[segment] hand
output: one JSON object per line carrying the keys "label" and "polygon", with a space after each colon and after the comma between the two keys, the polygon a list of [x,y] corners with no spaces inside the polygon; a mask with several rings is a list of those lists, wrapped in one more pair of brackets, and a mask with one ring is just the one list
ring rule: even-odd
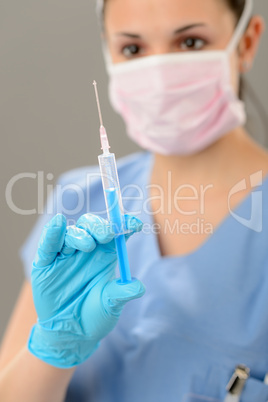
{"label": "hand", "polygon": [[[125,303],[133,299],[141,297],[145,291],[144,285],[140,281],[136,280],[128,284],[121,284],[115,278],[115,268],[117,261],[116,249],[113,232],[107,221],[95,215],[87,214],[80,217],[75,226],[66,227],[66,218],[60,214],[54,217],[44,228],[39,244],[32,271],[31,279],[34,303],[38,317],[38,321],[32,329],[28,343],[28,349],[36,356],[42,360],[57,367],[64,368],[72,367],[83,362],[97,349],[100,340],[108,334],[115,326]],[[126,239],[132,234],[141,230],[143,224],[137,218],[125,215],[126,227],[131,232],[126,235]]]}

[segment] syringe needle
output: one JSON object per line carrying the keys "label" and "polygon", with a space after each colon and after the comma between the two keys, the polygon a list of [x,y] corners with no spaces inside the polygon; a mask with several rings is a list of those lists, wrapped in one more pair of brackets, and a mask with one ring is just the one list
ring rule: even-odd
{"label": "syringe needle", "polygon": [[97,85],[96,81],[94,80],[93,84],[95,91],[96,98],[98,110],[100,122],[100,125],[103,126],[103,122],[102,117],[100,106],[99,98],[98,94]]}
{"label": "syringe needle", "polygon": [[103,152],[105,153],[109,153],[109,148],[110,148],[108,139],[105,127],[103,125],[102,116],[100,106],[99,98],[98,94],[97,85],[96,81],[94,79],[93,84],[95,91],[97,104],[100,122],[100,138]]}

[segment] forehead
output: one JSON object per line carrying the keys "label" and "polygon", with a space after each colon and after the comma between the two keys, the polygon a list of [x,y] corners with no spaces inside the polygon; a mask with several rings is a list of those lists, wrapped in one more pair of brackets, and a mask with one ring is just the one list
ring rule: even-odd
{"label": "forehead", "polygon": [[[218,24],[220,20],[228,14],[229,18],[232,14],[225,0],[107,0],[105,8],[105,24],[116,24],[125,27],[134,28],[140,25],[144,27],[154,21],[163,24],[169,25],[187,22],[200,21],[207,23],[213,23]],[[100,1],[99,5],[104,2]]]}

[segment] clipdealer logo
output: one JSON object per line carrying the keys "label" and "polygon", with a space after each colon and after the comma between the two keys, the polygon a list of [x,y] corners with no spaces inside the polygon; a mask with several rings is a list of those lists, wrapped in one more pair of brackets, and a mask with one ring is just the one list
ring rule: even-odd
{"label": "clipdealer logo", "polygon": [[[206,216],[207,193],[213,190],[213,184],[198,187],[188,184],[183,184],[174,190],[172,183],[172,172],[168,172],[168,187],[166,191],[160,186],[153,184],[148,184],[144,188],[135,184],[129,184],[121,189],[123,204],[134,203],[136,210],[129,210],[125,209],[125,213],[139,215],[143,212],[147,215],[166,214],[173,219],[166,218],[164,230],[170,233],[193,234],[213,234],[213,224],[205,220]],[[105,214],[107,210],[92,211],[91,201],[95,195],[91,193],[92,183],[101,179],[100,173],[87,173],[84,179],[84,185],[73,183],[58,184],[54,187],[51,182],[55,176],[51,173],[46,174],[42,170],[35,173],[24,172],[13,176],[7,184],[5,193],[7,205],[15,213],[20,215],[53,214],[59,212],[71,216],[82,214],[86,211],[96,214]],[[229,214],[242,225],[256,232],[262,232],[263,198],[261,187],[263,180],[263,171],[257,171],[249,176],[250,190],[249,194],[251,210],[249,218],[238,215],[238,209],[231,207],[231,200],[240,192],[249,189],[245,178],[234,185],[228,193],[227,201]],[[18,182],[22,182],[26,179],[31,179],[37,193],[37,205],[33,208],[26,209],[20,208],[18,200],[14,200],[14,188]],[[158,206],[157,210],[151,211],[150,203],[157,198]],[[158,224],[146,229],[146,223],[143,231],[149,229],[157,232],[162,229]],[[53,194],[54,201],[46,204],[44,200],[49,194]],[[61,206],[59,211],[55,211],[55,199]],[[71,195],[72,202],[66,204],[63,200],[69,200]],[[190,223],[188,217],[193,217]],[[178,218],[174,219],[174,213]],[[154,190],[151,194],[149,190]]]}

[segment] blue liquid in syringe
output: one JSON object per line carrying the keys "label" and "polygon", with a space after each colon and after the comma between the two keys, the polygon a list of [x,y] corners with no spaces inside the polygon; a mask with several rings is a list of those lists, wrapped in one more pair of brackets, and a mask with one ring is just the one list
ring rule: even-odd
{"label": "blue liquid in syringe", "polygon": [[121,282],[124,283],[131,282],[131,276],[128,257],[127,252],[126,243],[124,234],[121,233],[124,232],[124,223],[122,220],[122,215],[120,207],[118,200],[118,195],[119,189],[117,188],[105,189],[107,205],[109,210],[109,218],[113,225],[113,229],[116,234],[119,234],[115,238],[118,260],[119,269],[121,278]]}

